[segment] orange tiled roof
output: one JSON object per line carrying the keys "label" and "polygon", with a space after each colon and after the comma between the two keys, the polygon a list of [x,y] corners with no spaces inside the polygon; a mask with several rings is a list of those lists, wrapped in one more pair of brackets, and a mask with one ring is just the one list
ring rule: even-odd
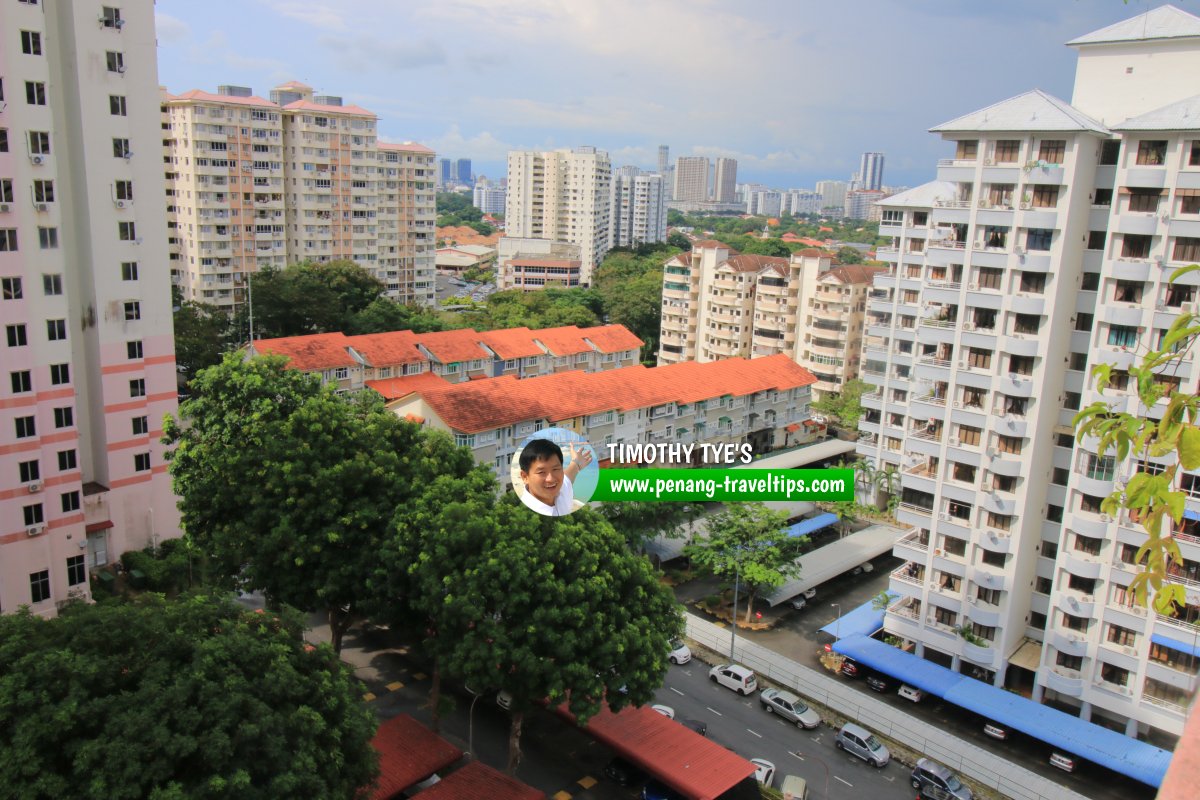
{"label": "orange tiled roof", "polygon": [[780,238],[781,241],[788,242],[799,242],[803,240],[792,232],[789,231],[783,234]]}
{"label": "orange tiled roof", "polygon": [[253,342],[253,349],[256,354],[276,354],[290,357],[289,366],[304,370],[324,370],[340,367],[353,367],[359,365],[347,352],[348,338],[340,332],[304,336],[259,340]]}
{"label": "orange tiled roof", "polygon": [[610,325],[598,326],[581,330],[584,336],[599,352],[607,354],[640,349],[644,342],[623,325],[611,324]]}
{"label": "orange tiled roof", "polygon": [[257,96],[244,97],[227,95],[222,95],[206,92],[202,90],[191,90],[181,94],[169,96],[166,102],[193,101],[234,104],[239,105],[263,106],[278,109],[276,104]]}
{"label": "orange tiled roof", "polygon": [[826,244],[823,241],[808,237],[802,237],[798,240],[802,243],[808,245],[812,247],[821,248]]}
{"label": "orange tiled roof", "polygon": [[527,327],[495,330],[480,333],[479,337],[482,342],[494,351],[498,357],[506,360],[513,359],[540,356],[544,354],[535,342],[536,333]]}
{"label": "orange tiled roof", "polygon": [[564,326],[555,328],[543,329],[535,331],[534,338],[544,346],[552,356],[564,356],[592,352],[592,348],[586,343],[584,333],[576,326]]}
{"label": "orange tiled roof", "polygon": [[416,375],[385,379],[366,381],[365,385],[378,393],[386,400],[391,400],[407,396],[418,391],[438,388],[452,384],[437,374],[430,372],[424,372]]}
{"label": "orange tiled roof", "polygon": [[593,373],[569,371],[527,379],[505,376],[442,386],[433,384],[413,389],[452,429],[466,433],[476,433],[527,421],[544,419],[554,422],[611,410],[630,410],[672,402],[689,403],[726,395],[743,396],[770,389],[784,390],[816,383],[816,377],[784,354],[749,360],[738,358],[706,363],[686,362],[651,369],[640,365]]}
{"label": "orange tiled roof", "polygon": [[420,334],[418,343],[438,361],[442,363],[454,363],[491,358],[480,344],[480,334],[472,329],[461,329]]}
{"label": "orange tiled roof", "polygon": [[809,248],[797,252],[793,255],[797,255],[807,257],[823,257],[832,258],[831,254],[822,250],[813,248]]}
{"label": "orange tiled roof", "polygon": [[819,226],[819,232],[828,232],[832,233],[833,231],[834,230],[830,227],[824,226]]}
{"label": "orange tiled roof", "polygon": [[417,348],[417,344],[420,340],[420,335],[407,330],[368,334],[347,337],[347,344],[352,347],[366,359],[367,364],[374,367],[425,361],[425,357]]}
{"label": "orange tiled roof", "polygon": [[378,143],[378,149],[385,150],[434,154],[434,150],[428,147],[415,142],[408,142],[398,143],[382,141]]}
{"label": "orange tiled roof", "polygon": [[875,275],[887,271],[886,267],[856,264],[836,266],[825,274],[838,277],[844,283],[870,283]]}
{"label": "orange tiled roof", "polygon": [[374,113],[356,105],[343,105],[339,106],[322,104],[307,100],[298,100],[283,106],[283,110],[296,111],[300,110],[324,113],[346,114],[375,117]]}
{"label": "orange tiled roof", "polygon": [[727,259],[722,266],[728,266],[738,272],[754,272],[768,266],[779,266],[786,267],[789,259],[782,257],[776,257],[753,254],[738,254]]}

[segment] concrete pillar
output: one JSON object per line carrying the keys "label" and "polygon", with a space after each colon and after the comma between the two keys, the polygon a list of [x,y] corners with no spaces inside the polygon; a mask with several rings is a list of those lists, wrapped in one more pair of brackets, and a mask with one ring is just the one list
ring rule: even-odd
{"label": "concrete pillar", "polygon": [[919,642],[915,642],[914,655],[920,658],[924,658],[924,652],[925,648],[923,643],[918,641]]}
{"label": "concrete pillar", "polygon": [[1127,721],[1125,728],[1125,735],[1132,738],[1137,738],[1139,725],[1137,719],[1131,717]]}
{"label": "concrete pillar", "polygon": [[1082,701],[1081,704],[1079,714],[1079,718],[1085,721],[1091,721],[1092,705],[1089,701]]}
{"label": "concrete pillar", "polygon": [[1006,673],[1008,666],[1008,660],[1002,660],[994,675],[993,683],[994,687],[1003,689],[1004,687]]}
{"label": "concrete pillar", "polygon": [[961,665],[961,657],[958,655],[953,655],[952,658],[951,670],[955,672],[959,672]]}
{"label": "concrete pillar", "polygon": [[1032,699],[1039,704],[1043,702],[1044,689],[1043,685],[1035,678],[1032,690]]}

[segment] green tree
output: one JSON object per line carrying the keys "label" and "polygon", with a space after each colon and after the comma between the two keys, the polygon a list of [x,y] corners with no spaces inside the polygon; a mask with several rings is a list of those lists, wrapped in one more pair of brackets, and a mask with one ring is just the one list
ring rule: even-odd
{"label": "green tree", "polygon": [[[366,270],[351,261],[338,260],[323,263],[303,262],[291,265],[282,270],[267,268],[251,274],[255,338],[271,338],[343,331],[348,328],[352,318],[382,295],[386,286]],[[248,331],[249,304],[240,307],[235,323],[236,331]]]}
{"label": "green tree", "polygon": [[344,330],[345,334],[352,335],[387,332],[401,330],[410,330],[416,333],[424,333],[444,330],[449,327],[434,310],[421,306],[400,304],[386,297],[378,297],[368,305],[351,316]]}
{"label": "green tree", "polygon": [[837,254],[837,260],[843,264],[857,264],[862,263],[863,259],[862,252],[855,247],[845,246],[838,249]]}
{"label": "green tree", "polygon": [[741,583],[748,592],[745,622],[750,621],[754,600],[763,591],[781,586],[786,580],[799,574],[800,568],[795,562],[805,537],[788,537],[784,531],[788,517],[788,512],[771,510],[761,503],[736,503],[709,517],[706,526],[706,537],[686,547],[684,552],[695,563],[708,568],[723,579]]}
{"label": "green tree", "polygon": [[304,609],[322,608],[329,614],[334,649],[339,652],[344,632],[374,600],[382,581],[377,554],[395,508],[413,497],[429,474],[417,471],[422,450],[439,443],[385,409],[381,400],[366,393],[345,400],[312,375],[285,368],[281,356],[245,360],[233,353],[219,365],[203,371],[193,380],[196,396],[179,406],[180,420],[166,419],[163,442],[172,448],[167,455],[185,530],[219,573],[245,587],[264,591],[273,603],[284,603]]}
{"label": "green tree", "polygon": [[692,244],[691,240],[681,231],[672,231],[667,238],[667,244],[686,252],[691,250]]}
{"label": "green tree", "polygon": [[639,552],[648,541],[661,535],[676,537],[681,535],[680,528],[698,517],[703,508],[697,505],[684,503],[664,503],[632,501],[600,503],[598,511],[625,538],[631,549]]}
{"label": "green tree", "polygon": [[6,797],[182,800],[188,798],[263,800],[286,797],[355,798],[377,775],[377,755],[369,743],[377,725],[373,713],[361,703],[361,685],[328,647],[306,646],[299,617],[248,612],[227,600],[193,596],[172,602],[150,594],[133,603],[70,604],[56,619],[45,620],[25,610],[0,617],[0,751],[0,776]]}
{"label": "green tree", "polygon": [[844,382],[842,393],[825,393],[821,399],[812,403],[813,409],[833,418],[843,427],[850,430],[856,430],[862,414],[861,398],[863,393],[873,387],[858,378]]}
{"label": "green tree", "polygon": [[[1135,554],[1134,562],[1144,568],[1129,582],[1138,603],[1146,605],[1152,589],[1155,607],[1159,614],[1170,615],[1187,602],[1184,587],[1169,580],[1170,565],[1183,566],[1181,552],[1171,533],[1182,522],[1187,494],[1181,489],[1182,471],[1200,469],[1200,395],[1178,391],[1177,366],[1188,358],[1200,332],[1200,315],[1189,311],[1179,313],[1158,342],[1158,349],[1147,349],[1140,362],[1125,369],[1142,409],[1161,409],[1161,420],[1148,415],[1119,410],[1103,400],[1081,409],[1073,419],[1077,440],[1100,455],[1113,454],[1120,464],[1133,457],[1136,471],[1123,488],[1117,489],[1100,503],[1102,512],[1116,517],[1123,508],[1145,531],[1148,538]],[[1101,395],[1114,379],[1114,365],[1100,364],[1091,369]],[[1161,459],[1170,457],[1172,461],[1161,472],[1151,473],[1146,470],[1149,458]],[[1200,270],[1200,264],[1175,269],[1169,281]]]}
{"label": "green tree", "polygon": [[220,362],[223,352],[226,348],[230,324],[229,314],[218,306],[192,301],[182,301],[175,309],[173,315],[176,364],[189,376],[194,375],[200,370]]}

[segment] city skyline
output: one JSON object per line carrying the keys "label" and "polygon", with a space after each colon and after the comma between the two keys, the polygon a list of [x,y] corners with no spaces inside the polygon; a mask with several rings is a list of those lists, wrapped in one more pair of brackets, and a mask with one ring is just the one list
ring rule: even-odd
{"label": "city skyline", "polygon": [[[848,179],[867,150],[887,153],[888,184],[915,185],[929,179],[929,163],[943,154],[928,128],[976,108],[981,97],[996,102],[1036,87],[1063,99],[1070,96],[1071,37],[1161,5],[1143,2],[1043,4],[1027,0],[994,8],[974,5],[951,10],[925,1],[898,7],[874,1],[803,11],[773,1],[746,11],[726,2],[709,2],[703,14],[674,0],[647,7],[624,2],[571,5],[570,12],[550,3],[516,3],[511,0],[457,0],[428,7],[399,8],[374,0],[339,3],[258,0],[236,6],[244,26],[221,27],[223,0],[201,6],[166,0],[157,5],[160,80],[172,93],[244,80],[257,90],[295,78],[378,113],[383,139],[419,141],[441,154],[472,158],[476,174],[501,175],[508,150],[593,146],[610,152],[614,164],[655,168],[658,145],[669,144],[672,156],[736,157],[740,179],[785,188],[811,187],[819,178]],[[682,56],[659,45],[663,30],[673,30],[697,45]],[[403,38],[387,42],[372,30],[406,31]],[[1200,14],[1200,0],[1179,0],[1176,7]],[[938,46],[901,49],[900,42],[936,42]],[[265,28],[277,32],[268,42],[254,32]],[[856,31],[853,44],[836,32]],[[786,76],[821,76],[801,83]]]}

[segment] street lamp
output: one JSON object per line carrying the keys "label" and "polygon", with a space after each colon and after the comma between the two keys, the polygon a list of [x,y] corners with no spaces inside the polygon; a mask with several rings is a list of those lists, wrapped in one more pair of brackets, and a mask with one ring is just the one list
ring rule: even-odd
{"label": "street lamp", "polygon": [[840,603],[830,603],[831,607],[835,607],[837,610],[837,616],[835,619],[835,641],[840,639],[840,619],[841,615],[840,608]]}
{"label": "street lamp", "polygon": [[470,707],[469,714],[469,724],[468,747],[468,751],[472,758],[476,758],[473,749],[473,715],[475,704],[481,695],[479,694],[474,694]]}
{"label": "street lamp", "polygon": [[736,639],[737,613],[737,607],[739,590],[740,568],[740,560],[735,559],[735,580],[732,615],[731,622],[731,634],[730,657],[731,662],[736,660],[734,654]]}

